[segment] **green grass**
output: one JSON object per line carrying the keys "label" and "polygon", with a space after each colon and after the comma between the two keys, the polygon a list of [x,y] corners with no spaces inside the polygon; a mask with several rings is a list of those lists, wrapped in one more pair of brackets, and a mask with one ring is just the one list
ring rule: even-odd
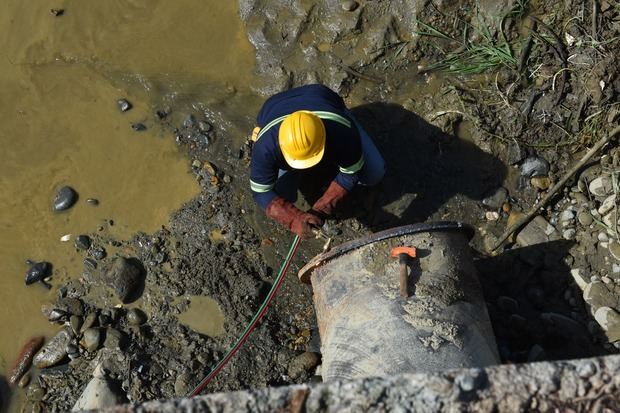
{"label": "green grass", "polygon": [[[429,66],[428,70],[436,70],[452,74],[460,74],[465,75],[482,73],[504,67],[511,69],[516,69],[518,65],[518,59],[513,52],[514,44],[508,41],[500,27],[498,39],[492,33],[492,28],[488,26],[479,17],[476,5],[475,14],[477,26],[464,22],[463,38],[457,52],[448,53],[439,62]],[[434,37],[446,40],[457,41],[437,28],[418,20],[418,25],[424,29],[416,33],[422,36]],[[516,4],[500,23],[501,26],[505,18],[521,18],[526,12],[529,5],[529,0],[518,0]],[[477,38],[475,42],[469,40],[469,35],[472,31]]]}

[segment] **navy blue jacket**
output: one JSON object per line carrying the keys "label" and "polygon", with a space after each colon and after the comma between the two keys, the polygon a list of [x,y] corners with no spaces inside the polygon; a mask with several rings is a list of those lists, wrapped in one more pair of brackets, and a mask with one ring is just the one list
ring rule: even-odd
{"label": "navy blue jacket", "polygon": [[299,87],[276,94],[266,101],[258,114],[257,123],[261,130],[259,138],[253,145],[250,169],[250,182],[254,200],[264,209],[277,195],[274,189],[278,176],[279,170],[293,170],[285,161],[279,146],[278,135],[281,122],[280,118],[300,110],[312,111],[323,120],[326,131],[326,144],[323,158],[317,166],[307,169],[309,171],[318,166],[327,163],[338,166],[340,171],[335,178],[336,182],[347,190],[351,190],[359,179],[358,175],[364,163],[359,133],[341,97],[330,89],[322,85],[316,84]]}

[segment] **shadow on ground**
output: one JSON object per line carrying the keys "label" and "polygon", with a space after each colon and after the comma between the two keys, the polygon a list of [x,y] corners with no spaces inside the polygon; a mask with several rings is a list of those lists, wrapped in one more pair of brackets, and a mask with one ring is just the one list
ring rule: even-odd
{"label": "shadow on ground", "polygon": [[589,357],[606,353],[601,345],[593,342],[587,326],[586,311],[579,288],[575,286],[570,273],[571,269],[567,262],[571,258],[569,254],[573,241],[562,240],[510,250],[496,257],[480,259],[476,261],[487,306],[495,333],[502,360],[508,362],[521,362]]}
{"label": "shadow on ground", "polygon": [[[356,217],[374,231],[417,222],[423,222],[439,213],[434,219],[440,219],[448,210],[452,219],[457,218],[471,222],[472,211],[463,211],[463,217],[459,218],[458,209],[465,208],[458,203],[464,199],[449,203],[457,194],[478,202],[492,190],[500,186],[506,174],[506,169],[499,159],[481,150],[474,144],[443,132],[414,113],[396,104],[372,103],[356,107],[352,111],[358,120],[374,140],[386,163],[386,174],[383,182],[374,188],[358,187],[344,206],[338,209],[338,217],[342,219]],[[318,197],[337,171],[323,170],[319,179],[315,170],[311,176],[302,174],[300,188],[306,199],[312,201]],[[323,186],[316,186],[318,180]]]}

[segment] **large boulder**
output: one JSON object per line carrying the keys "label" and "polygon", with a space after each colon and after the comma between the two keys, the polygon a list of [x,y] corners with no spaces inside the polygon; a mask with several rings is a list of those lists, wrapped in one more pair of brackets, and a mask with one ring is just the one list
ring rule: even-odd
{"label": "large boulder", "polygon": [[140,295],[143,287],[144,277],[144,270],[140,261],[134,258],[130,258],[118,257],[114,262],[106,274],[104,283],[114,290],[118,298],[124,303],[128,303],[137,299]]}

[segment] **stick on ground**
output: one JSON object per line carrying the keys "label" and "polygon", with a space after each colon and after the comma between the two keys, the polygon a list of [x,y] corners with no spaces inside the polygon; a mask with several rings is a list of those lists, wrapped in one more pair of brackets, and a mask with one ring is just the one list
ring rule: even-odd
{"label": "stick on ground", "polygon": [[525,225],[538,214],[540,209],[545,207],[550,200],[554,197],[559,190],[563,188],[567,181],[579,170],[604,146],[613,138],[620,133],[620,126],[618,126],[604,138],[598,141],[558,182],[554,185],[540,202],[532,207],[528,213],[519,219],[499,237],[496,243],[490,250],[492,252],[498,249],[507,238]]}

